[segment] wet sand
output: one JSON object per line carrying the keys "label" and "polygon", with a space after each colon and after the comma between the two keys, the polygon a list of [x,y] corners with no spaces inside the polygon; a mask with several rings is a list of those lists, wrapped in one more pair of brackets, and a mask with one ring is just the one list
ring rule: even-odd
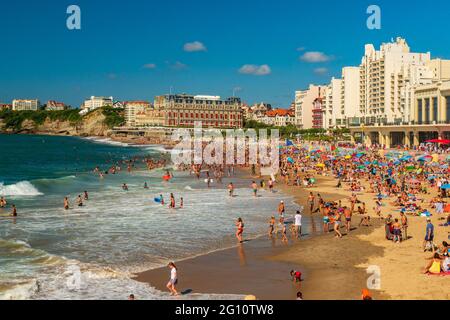
{"label": "wet sand", "polygon": [[[187,260],[176,262],[180,279],[179,287],[181,291],[192,290],[192,293],[212,293],[254,295],[259,299],[282,300],[295,300],[297,290],[302,292],[305,299],[359,299],[362,288],[366,288],[366,280],[368,276],[363,268],[355,268],[355,265],[365,264],[369,256],[382,255],[382,249],[366,241],[361,241],[356,235],[373,231],[373,227],[355,230],[352,235],[339,240],[335,239],[332,234],[322,234],[320,215],[303,212],[303,224],[310,224],[309,228],[303,231],[303,238],[295,241],[288,233],[289,241],[287,245],[279,239],[271,240],[266,236],[247,242],[234,248],[218,251]],[[305,206],[309,192],[319,192],[326,201],[335,201],[346,198],[348,194],[325,192],[321,192],[324,187],[332,187],[335,183],[335,179],[318,177],[316,187],[309,189],[278,184],[275,190],[294,196],[296,203]],[[159,268],[138,274],[136,280],[148,283],[159,290],[168,291],[165,287],[169,276],[169,268]],[[301,271],[304,279],[300,284],[293,284],[289,274],[292,269]],[[287,217],[292,216],[295,212],[287,212]],[[374,298],[381,298],[381,295],[374,294]],[[244,178],[253,179],[244,173]],[[338,240],[343,245],[335,245]]]}

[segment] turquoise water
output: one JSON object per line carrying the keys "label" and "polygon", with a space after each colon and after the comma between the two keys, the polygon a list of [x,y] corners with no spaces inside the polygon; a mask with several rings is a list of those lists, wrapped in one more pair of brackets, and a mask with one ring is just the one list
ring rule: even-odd
{"label": "turquoise water", "polygon": [[[131,273],[165,265],[168,261],[186,258],[234,245],[234,220],[239,216],[252,223],[246,223],[246,236],[255,236],[266,232],[268,218],[275,212],[280,196],[263,192],[260,198],[253,198],[247,182],[232,177],[233,182],[238,186],[236,199],[227,197],[225,187],[231,178],[225,179],[223,186],[215,185],[207,191],[203,180],[196,180],[187,173],[174,172],[174,179],[168,183],[162,182],[163,169],[148,171],[142,165],[131,173],[126,172],[126,167],[118,175],[106,175],[102,180],[91,171],[97,166],[105,171],[112,163],[138,156],[145,156],[155,158],[167,157],[160,148],[152,146],[133,147],[105,140],[99,141],[70,137],[0,135],[0,195],[6,198],[9,205],[13,203],[18,207],[18,218],[14,219],[5,217],[11,208],[0,209],[0,299],[124,299],[131,291],[144,299],[162,299],[168,296],[146,285],[130,280]],[[153,201],[161,192],[168,201],[170,192],[175,193],[176,201],[183,197],[185,205],[183,209],[172,210]],[[63,209],[63,200],[66,195],[73,207],[77,196],[85,190],[89,192],[89,199],[84,207],[76,207],[67,211]],[[76,289],[68,285],[74,272],[79,275]],[[121,183],[128,183],[129,192],[122,190]],[[144,182],[148,183],[149,189],[143,189]],[[288,204],[293,200],[284,196]],[[288,208],[293,212],[294,206],[289,204]]]}

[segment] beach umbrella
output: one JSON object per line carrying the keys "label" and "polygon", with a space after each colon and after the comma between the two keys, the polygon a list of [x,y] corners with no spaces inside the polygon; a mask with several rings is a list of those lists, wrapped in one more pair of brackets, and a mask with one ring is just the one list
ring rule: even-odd
{"label": "beach umbrella", "polygon": [[294,146],[294,144],[291,140],[287,139],[286,142],[286,146]]}
{"label": "beach umbrella", "polygon": [[440,188],[446,190],[446,189],[450,189],[450,184],[445,184],[440,187]]}
{"label": "beach umbrella", "polygon": [[321,163],[316,164],[317,167],[325,167],[325,164]]}
{"label": "beach umbrella", "polygon": [[293,163],[294,163],[294,160],[290,157],[288,157],[287,160],[288,162]]}
{"label": "beach umbrella", "polygon": [[351,156],[349,155],[347,155],[343,158],[347,159],[351,159]]}

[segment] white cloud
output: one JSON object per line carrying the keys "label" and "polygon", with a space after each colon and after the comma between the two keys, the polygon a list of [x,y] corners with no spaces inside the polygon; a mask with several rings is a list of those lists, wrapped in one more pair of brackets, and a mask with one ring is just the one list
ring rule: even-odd
{"label": "white cloud", "polygon": [[195,42],[186,43],[183,48],[184,48],[184,51],[189,52],[207,51],[207,49],[205,45],[201,42],[197,41],[193,41]]}
{"label": "white cloud", "polygon": [[326,68],[316,68],[315,70],[314,68],[314,73],[318,75],[326,75],[328,73],[328,69]]}
{"label": "white cloud", "polygon": [[243,65],[239,70],[239,73],[244,74],[254,75],[258,76],[262,76],[271,74],[271,69],[267,64],[261,65],[245,64],[247,65]]}
{"label": "white cloud", "polygon": [[171,68],[177,70],[182,70],[187,68],[188,66],[185,64],[178,61],[177,60],[174,64],[170,65]]}
{"label": "white cloud", "polygon": [[305,52],[299,59],[305,62],[312,63],[326,62],[331,60],[334,58],[331,56],[329,56],[322,52],[310,51],[309,52]]}
{"label": "white cloud", "polygon": [[145,64],[143,67],[143,68],[148,69],[154,69],[156,68],[156,64],[152,63],[148,63],[150,64]]}

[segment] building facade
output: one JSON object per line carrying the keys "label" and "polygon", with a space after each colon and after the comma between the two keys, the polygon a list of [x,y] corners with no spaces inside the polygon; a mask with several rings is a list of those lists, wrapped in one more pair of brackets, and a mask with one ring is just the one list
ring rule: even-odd
{"label": "building facade", "polygon": [[85,114],[96,109],[104,107],[113,107],[114,104],[113,97],[99,97],[91,96],[89,99],[85,100],[81,108],[80,114]]}
{"label": "building facade", "polygon": [[45,110],[50,111],[59,111],[66,110],[67,108],[67,107],[63,102],[59,102],[51,100],[49,100],[46,105]]}
{"label": "building facade", "polygon": [[264,123],[264,124],[273,126],[282,127],[289,125],[295,125],[295,115],[293,111],[284,109],[272,109],[274,110],[267,111],[265,115],[262,118],[261,116],[259,122]]}
{"label": "building facade", "polygon": [[165,125],[172,127],[192,127],[196,121],[202,122],[203,127],[226,128],[243,128],[243,112],[241,108],[241,99],[234,97],[223,100],[218,96],[208,96],[198,95],[196,96],[184,94],[179,95],[167,95],[156,97],[154,105],[156,110],[161,110],[165,111]]}
{"label": "building facade", "polygon": [[127,101],[123,103],[125,112],[125,117],[126,125],[129,126],[135,126],[136,124],[136,117],[137,113],[141,113],[150,110],[151,105],[149,102],[145,101]]}
{"label": "building facade", "polygon": [[389,43],[382,44],[380,50],[376,50],[372,44],[365,45],[365,52],[360,64],[360,112],[363,116],[361,123],[370,124],[379,123],[379,124],[408,122],[410,117],[409,111],[412,109],[414,99],[411,94],[414,86],[431,83],[432,78],[432,74],[426,66],[430,61],[431,57],[430,53],[412,53],[405,39],[399,38]]}
{"label": "building facade", "polygon": [[36,111],[40,108],[40,104],[39,100],[35,99],[14,99],[12,103],[12,110],[17,111]]}
{"label": "building facade", "polygon": [[326,88],[325,86],[310,85],[307,90],[300,91],[296,91],[295,96],[295,120],[296,126],[302,129],[309,129],[313,128],[313,109],[318,98],[321,97],[321,92],[325,92]]}

